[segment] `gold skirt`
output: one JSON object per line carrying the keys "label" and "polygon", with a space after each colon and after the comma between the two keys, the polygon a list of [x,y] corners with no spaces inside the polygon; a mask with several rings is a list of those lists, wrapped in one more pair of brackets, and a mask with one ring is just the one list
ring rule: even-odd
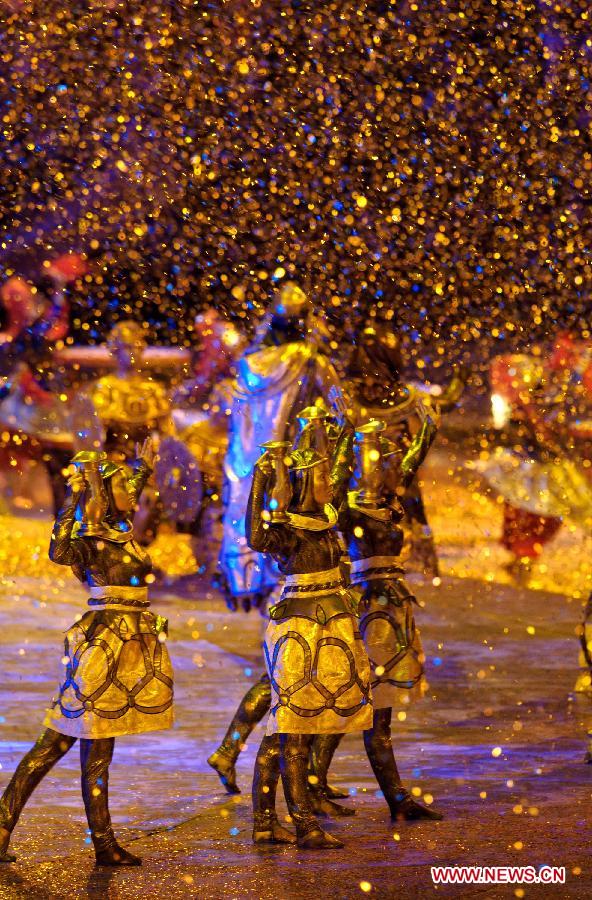
{"label": "gold skirt", "polygon": [[278,622],[271,620],[267,626],[264,643],[265,658],[272,689],[271,709],[266,733],[315,734],[341,733],[371,729],[373,717],[370,684],[370,667],[356,618],[352,614],[340,613],[323,623],[304,616],[291,616]]}
{"label": "gold skirt", "polygon": [[67,631],[59,692],[45,718],[44,725],[60,733],[73,737],[91,739],[114,737],[169,728],[173,722],[173,672],[166,645],[166,620],[147,610],[131,611],[120,608],[88,612]]}
{"label": "gold skirt", "polygon": [[377,584],[364,595],[361,603],[360,630],[370,659],[372,695],[375,709],[390,708],[403,705],[421,697],[428,688],[424,673],[424,655],[419,632],[415,625],[412,596],[403,578],[389,583]]}

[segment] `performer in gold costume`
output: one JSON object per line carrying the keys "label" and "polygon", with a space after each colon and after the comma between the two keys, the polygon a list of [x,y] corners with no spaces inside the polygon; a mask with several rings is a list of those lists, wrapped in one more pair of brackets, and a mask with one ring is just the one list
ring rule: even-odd
{"label": "performer in gold costume", "polygon": [[81,452],[74,457],[75,472],[69,479],[69,495],[55,522],[49,557],[58,564],[71,566],[78,579],[88,585],[90,609],[70,627],[65,640],[66,667],[61,676],[59,694],[48,711],[40,738],[19,764],[0,801],[0,861],[11,862],[16,857],[8,852],[9,838],[32,791],[66,752],[80,739],[83,800],[98,865],[117,866],[141,865],[141,860],[118,844],[113,832],[108,805],[108,774],[116,737],[171,727],[173,716],[173,672],[164,641],[167,621],[149,611],[147,584],[151,569],[148,555],[134,539],[130,516],[151,470],[155,452],[148,440],[140,451],[136,471],[129,480],[122,469],[108,461],[104,452]]}
{"label": "performer in gold costume", "polygon": [[[334,528],[338,516],[333,506],[334,486],[347,481],[343,476],[350,463],[351,436],[345,428],[336,449],[333,471],[330,466],[328,439],[321,419],[304,428],[296,449],[290,452],[288,442],[271,442],[255,467],[247,514],[247,534],[250,547],[273,556],[286,580],[279,603],[272,607],[263,647],[271,686],[271,709],[266,732],[257,756],[253,785],[254,843],[292,843],[294,838],[279,824],[275,810],[275,799],[280,770],[289,811],[296,828],[296,843],[303,849],[333,849],[344,845],[324,831],[318,823],[308,785],[309,752],[314,735],[359,731],[372,727],[369,662],[360,636],[354,600],[344,585],[339,564],[342,551]],[[287,452],[291,483],[287,481],[286,457]]]}
{"label": "performer in gold costume", "polygon": [[[117,363],[117,372],[102,377],[97,382],[92,393],[92,401],[104,432],[103,446],[110,460],[121,465],[133,459],[136,445],[154,433],[162,435],[174,432],[169,399],[163,386],[141,370],[142,356],[147,345],[144,330],[137,322],[123,321],[115,325],[108,337],[108,346]],[[143,493],[141,506],[136,515],[135,526],[137,540],[147,546],[154,537],[163,511],[152,478]]]}
{"label": "performer in gold costume", "polygon": [[[400,342],[390,323],[373,321],[362,330],[347,371],[347,388],[352,400],[351,416],[357,424],[377,418],[386,424],[385,436],[400,447],[407,448],[420,425],[417,405],[430,397],[426,392],[403,382]],[[432,577],[438,575],[438,561],[432,532],[427,518],[420,486],[414,477],[408,484],[401,501],[405,515],[405,524],[410,530],[411,556],[416,568]],[[450,383],[433,401],[442,413],[451,410],[462,396],[465,381],[463,372],[459,368]],[[396,470],[392,468],[386,477],[396,478]]]}
{"label": "performer in gold costume", "polygon": [[115,325],[108,336],[108,345],[117,363],[117,372],[101,377],[93,389],[92,399],[99,418],[105,430],[105,449],[112,460],[119,462],[133,458],[136,443],[142,442],[155,431],[160,433],[170,431],[170,403],[164,388],[160,383],[141,372],[142,355],[146,347],[145,333],[141,325],[132,321],[123,321]]}
{"label": "performer in gold costume", "polygon": [[[385,424],[375,419],[357,429],[355,442],[357,462],[353,483],[339,517],[339,526],[344,536],[351,561],[351,579],[354,590],[359,595],[360,630],[370,659],[374,710],[372,727],[364,732],[365,748],[375,776],[387,803],[393,820],[440,819],[441,814],[416,802],[402,785],[392,748],[391,735],[392,709],[422,695],[425,689],[423,650],[413,614],[414,596],[405,579],[400,560],[403,543],[403,532],[399,524],[405,514],[398,498],[410,483],[429,450],[436,433],[435,415],[418,403],[415,408],[423,423],[399,462],[394,446],[384,438]],[[327,773],[330,761],[343,735],[323,735],[315,739],[312,756],[318,781],[316,791],[321,797],[326,795]]]}

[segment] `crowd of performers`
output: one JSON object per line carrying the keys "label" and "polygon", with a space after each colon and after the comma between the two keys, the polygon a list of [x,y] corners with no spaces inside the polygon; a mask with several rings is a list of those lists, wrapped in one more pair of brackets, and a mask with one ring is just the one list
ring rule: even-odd
{"label": "crowd of performers", "polygon": [[[11,862],[10,836],[33,789],[79,738],[83,798],[98,865],[139,865],[140,859],[118,844],[111,826],[108,803],[108,772],[116,737],[170,727],[173,713],[173,673],[166,645],[166,620],[149,610],[148,586],[154,579],[147,549],[163,517],[196,534],[203,528],[207,506],[222,508],[219,584],[232,610],[259,609],[267,619],[260,676],[244,696],[222,741],[208,760],[229,793],[238,792],[236,765],[242,746],[257,723],[268,717],[253,776],[253,839],[256,844],[294,844],[303,849],[335,849],[344,845],[322,827],[322,817],[352,815],[354,810],[335,801],[345,796],[329,783],[329,767],[344,733],[361,732],[367,756],[393,821],[442,818],[439,812],[414,800],[401,781],[391,742],[392,711],[425,691],[424,658],[415,618],[416,600],[404,574],[405,531],[410,540],[410,564],[437,578],[438,564],[417,475],[434,439],[441,414],[453,408],[463,391],[463,373],[455,373],[437,398],[403,381],[399,342],[390,324],[371,320],[359,335],[347,365],[338,371],[310,302],[297,283],[283,283],[251,346],[211,310],[195,322],[201,343],[192,375],[172,395],[141,366],[146,350],[145,328],[134,322],[119,322],[107,339],[115,370],[87,386],[77,404],[61,401],[60,416],[42,392],[52,394],[44,380],[56,376],[51,356],[66,333],[58,276],[41,309],[36,295],[18,279],[3,288],[9,322],[0,347],[4,385],[0,419],[26,435],[22,410],[39,417],[28,433],[38,441],[52,480],[56,515],[49,556],[88,586],[89,610],[66,632],[66,667],[39,739],[19,764],[0,801],[0,861]],[[295,834],[279,824],[275,803],[280,777]],[[552,452],[552,432],[537,421],[535,432]]]}

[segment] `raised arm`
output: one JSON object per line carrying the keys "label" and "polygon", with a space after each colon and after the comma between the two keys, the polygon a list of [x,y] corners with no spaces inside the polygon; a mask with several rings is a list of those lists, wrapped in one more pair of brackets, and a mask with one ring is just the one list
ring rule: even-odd
{"label": "raised arm", "polygon": [[421,405],[418,410],[422,421],[421,427],[414,437],[402,460],[400,468],[400,485],[405,488],[410,484],[424,460],[437,434],[437,424],[435,418]]}
{"label": "raised arm", "polygon": [[450,412],[458,403],[465,389],[468,377],[468,372],[467,367],[463,365],[459,365],[455,369],[451,380],[440,396],[434,399],[442,413]]}
{"label": "raised arm", "polygon": [[84,479],[81,473],[77,472],[68,479],[68,492],[65,503],[57,516],[52,534],[49,550],[49,558],[57,564],[73,566],[83,564],[81,542],[72,538],[72,531],[75,520],[76,507],[78,499],[84,488]]}
{"label": "raised arm", "polygon": [[156,450],[152,438],[148,437],[142,444],[136,444],[136,453],[137,459],[133,473],[128,480],[128,490],[134,507],[136,507],[142,492],[153,470],[156,457]]}
{"label": "raised arm", "polygon": [[263,517],[264,507],[265,491],[269,473],[263,466],[257,463],[254,469],[246,515],[246,533],[247,541],[251,549],[261,552],[268,552],[270,540],[270,527],[265,527],[265,521]]}
{"label": "raised arm", "polygon": [[354,428],[350,420],[345,420],[335,447],[331,472],[331,480],[334,492],[333,506],[338,510],[345,499],[353,470],[354,455],[353,451],[354,439]]}
{"label": "raised arm", "polygon": [[285,529],[276,524],[270,526],[263,516],[266,486],[271,473],[269,461],[264,454],[255,466],[247,508],[246,517],[246,534],[248,545],[255,551],[272,553],[281,552],[284,547]]}
{"label": "raised arm", "polygon": [[148,466],[144,460],[140,460],[136,466],[133,473],[128,480],[128,488],[134,509],[136,507],[142,492],[152,472],[152,468]]}

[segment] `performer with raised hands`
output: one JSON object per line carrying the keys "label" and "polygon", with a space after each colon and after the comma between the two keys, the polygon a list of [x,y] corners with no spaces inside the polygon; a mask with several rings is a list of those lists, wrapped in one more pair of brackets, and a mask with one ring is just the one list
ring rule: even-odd
{"label": "performer with raised hands", "polygon": [[[432,397],[425,388],[406,382],[403,378],[404,363],[401,352],[401,343],[392,323],[370,319],[357,337],[356,345],[347,370],[347,389],[351,397],[351,415],[356,425],[364,424],[373,418],[385,422],[387,437],[403,449],[408,448],[421,423],[420,406],[425,400],[442,413],[452,410],[460,399],[464,390],[467,374],[463,367],[456,367],[449,384]],[[432,577],[439,575],[438,559],[433,534],[428,520],[418,479],[412,476],[399,499],[404,511],[403,525],[409,531],[410,547],[409,567]],[[395,469],[391,466],[385,475],[389,479],[398,478]]]}
{"label": "performer with raised hands", "polygon": [[[388,805],[393,820],[440,819],[441,814],[416,802],[402,785],[392,747],[391,722],[393,708],[408,703],[425,691],[423,652],[413,613],[415,598],[405,579],[400,560],[404,535],[399,524],[404,514],[399,498],[412,480],[433,442],[437,428],[438,415],[421,403],[415,405],[422,425],[400,459],[396,445],[384,438],[385,424],[375,419],[356,428],[355,441],[356,466],[351,487],[339,518],[339,526],[344,536],[351,561],[351,584],[359,600],[360,630],[370,659],[374,710],[372,727],[364,731],[364,745],[376,779]],[[322,797],[327,795],[327,772],[334,753],[344,735],[326,734],[315,738],[312,751],[314,770],[318,780],[315,791]]]}
{"label": "performer with raised hands", "polygon": [[109,461],[104,452],[84,451],[74,456],[67,499],[56,520],[49,552],[54,563],[70,566],[78,579],[89,587],[89,608],[67,631],[59,693],[45,716],[44,730],[34,746],[20,762],[0,801],[0,862],[12,862],[16,858],[8,849],[11,834],[32,791],[79,738],[80,742],[82,793],[97,865],[116,866],[137,866],[142,860],[118,844],[112,828],[108,803],[108,774],[116,737],[171,727],[173,716],[173,673],[165,643],[167,621],[149,611],[148,588],[151,569],[149,556],[134,539],[132,513],[153,466],[154,452],[149,438],[139,449],[134,473],[130,478],[121,467]]}
{"label": "performer with raised hands", "polygon": [[296,828],[296,842],[302,849],[333,849],[344,845],[319,827],[308,782],[309,751],[314,735],[361,731],[372,726],[369,662],[360,636],[354,600],[345,586],[339,564],[342,551],[334,527],[338,517],[333,505],[335,468],[348,467],[351,444],[351,430],[343,430],[332,460],[323,417],[311,418],[293,451],[289,442],[272,442],[256,465],[247,512],[247,538],[254,550],[272,555],[286,580],[279,602],[272,608],[263,646],[271,688],[271,709],[266,732],[257,756],[253,785],[254,843],[291,843],[294,838],[279,824],[275,810],[275,796],[280,770],[289,811]]}

